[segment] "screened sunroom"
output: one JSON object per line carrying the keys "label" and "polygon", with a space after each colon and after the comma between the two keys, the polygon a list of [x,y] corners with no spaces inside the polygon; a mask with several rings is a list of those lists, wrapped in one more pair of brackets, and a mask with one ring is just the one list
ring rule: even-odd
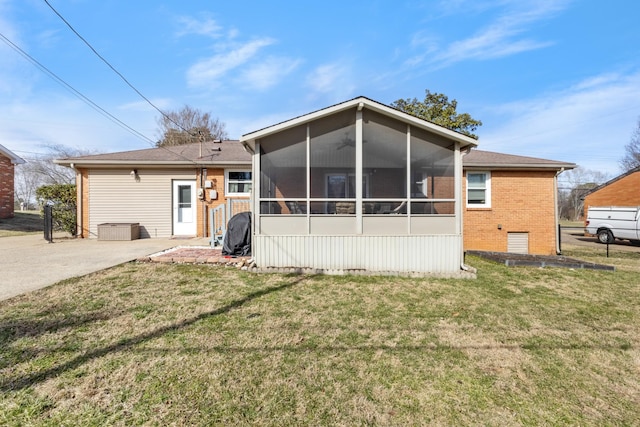
{"label": "screened sunroom", "polygon": [[254,200],[253,256],[260,267],[294,267],[335,271],[356,270],[414,272],[458,272],[462,263],[461,179],[462,171],[460,150],[476,143],[472,139],[365,98],[361,97],[245,135],[241,140],[253,153]]}

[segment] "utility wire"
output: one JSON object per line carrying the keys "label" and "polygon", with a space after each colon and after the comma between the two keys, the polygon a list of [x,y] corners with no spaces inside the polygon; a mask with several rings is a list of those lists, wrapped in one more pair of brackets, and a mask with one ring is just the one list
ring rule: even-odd
{"label": "utility wire", "polygon": [[49,7],[70,29],[78,38],[84,42],[95,55],[99,58],[115,73],[133,90],[143,99],[163,116],[184,131],[192,136],[196,136],[196,134],[191,132],[175,121],[154,104],[135,87],[111,64],[81,35],[75,29],[49,2],[48,0],[43,0]]}
{"label": "utility wire", "polygon": [[[155,147],[156,145],[155,141],[134,129],[98,105],[86,96],[73,87],[68,83],[34,58],[0,32],[0,39],[6,44],[47,75],[70,92],[86,103],[98,112],[137,137],[142,139],[149,143]],[[177,152],[174,152],[167,147],[161,146],[159,148],[169,151],[182,158],[195,164],[199,163]],[[41,153],[31,153],[34,154],[43,154]]]}
{"label": "utility wire", "polygon": [[98,105],[86,96],[73,87],[52,71],[31,56],[17,45],[7,38],[4,34],[0,33],[0,39],[26,59],[61,85],[96,110],[117,124],[136,136],[155,145],[154,141],[131,127]]}

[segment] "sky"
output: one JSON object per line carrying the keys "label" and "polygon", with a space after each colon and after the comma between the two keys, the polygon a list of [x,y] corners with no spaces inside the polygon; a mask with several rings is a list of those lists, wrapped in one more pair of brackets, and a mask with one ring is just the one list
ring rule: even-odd
{"label": "sky", "polygon": [[[49,146],[58,145],[99,153],[150,148],[159,137],[159,111],[177,111],[187,104],[224,122],[231,138],[359,96],[365,96],[385,104],[404,98],[424,99],[425,90],[442,93],[457,101],[458,110],[484,122],[478,130],[478,149],[575,163],[583,168],[615,176],[622,172],[618,164],[640,119],[640,1],[614,0],[605,3],[594,0],[351,0],[295,1],[115,0],[0,0],[0,143],[24,159],[46,153]],[[56,79],[26,59],[19,49],[55,75]],[[56,10],[94,50],[76,35],[55,12]]]}

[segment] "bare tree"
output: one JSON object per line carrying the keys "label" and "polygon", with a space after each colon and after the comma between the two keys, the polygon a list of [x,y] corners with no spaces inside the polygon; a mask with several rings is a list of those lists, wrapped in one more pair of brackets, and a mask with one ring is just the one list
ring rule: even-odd
{"label": "bare tree", "polygon": [[572,170],[564,172],[559,179],[559,214],[560,218],[572,220],[578,220],[582,218],[583,214],[583,198],[590,190],[607,181],[609,178],[608,174],[601,172],[578,167]]}
{"label": "bare tree", "polygon": [[40,185],[41,180],[38,174],[34,173],[34,169],[30,160],[26,163],[15,166],[15,179],[14,184],[15,198],[18,203],[22,203],[25,209],[31,209],[35,207],[35,191]]}
{"label": "bare tree", "polygon": [[169,146],[180,145],[202,141],[207,141],[217,139],[227,139],[226,125],[216,118],[212,118],[210,113],[204,113],[187,105],[185,105],[181,110],[169,112],[158,118],[157,121],[159,128],[159,141],[155,144],[158,146]]}
{"label": "bare tree", "polygon": [[25,158],[26,164],[16,165],[14,187],[16,198],[27,206],[33,207],[35,204],[36,189],[44,185],[61,184],[75,184],[75,171],[69,168],[53,163],[53,159],[75,157],[94,153],[90,151],[72,148],[59,144],[46,146],[46,153],[38,156],[29,157]]}
{"label": "bare tree", "polygon": [[639,119],[636,128],[632,134],[631,138],[628,144],[625,145],[625,154],[620,161],[620,166],[623,172],[623,173],[628,171],[636,167],[640,166],[640,117]]}

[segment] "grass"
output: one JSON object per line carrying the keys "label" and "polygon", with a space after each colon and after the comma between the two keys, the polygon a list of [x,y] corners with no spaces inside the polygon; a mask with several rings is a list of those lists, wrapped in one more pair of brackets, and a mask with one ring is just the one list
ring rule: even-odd
{"label": "grass", "polygon": [[585,223],[583,220],[579,221],[560,220],[559,223],[561,227],[568,228],[580,228],[584,229],[585,225]]}
{"label": "grass", "polygon": [[43,233],[44,221],[40,215],[39,211],[16,211],[13,218],[0,219],[0,237],[16,236],[30,234]]}
{"label": "grass", "polygon": [[81,278],[68,280],[41,291],[0,302],[0,425],[501,425],[638,425],[640,421],[640,288],[638,255],[612,253],[608,260],[587,249],[565,248],[565,255],[589,257],[603,263],[617,263],[617,272],[507,267],[469,256],[468,262],[479,269],[477,280],[306,276],[244,273],[235,269],[198,265],[126,264]]}

